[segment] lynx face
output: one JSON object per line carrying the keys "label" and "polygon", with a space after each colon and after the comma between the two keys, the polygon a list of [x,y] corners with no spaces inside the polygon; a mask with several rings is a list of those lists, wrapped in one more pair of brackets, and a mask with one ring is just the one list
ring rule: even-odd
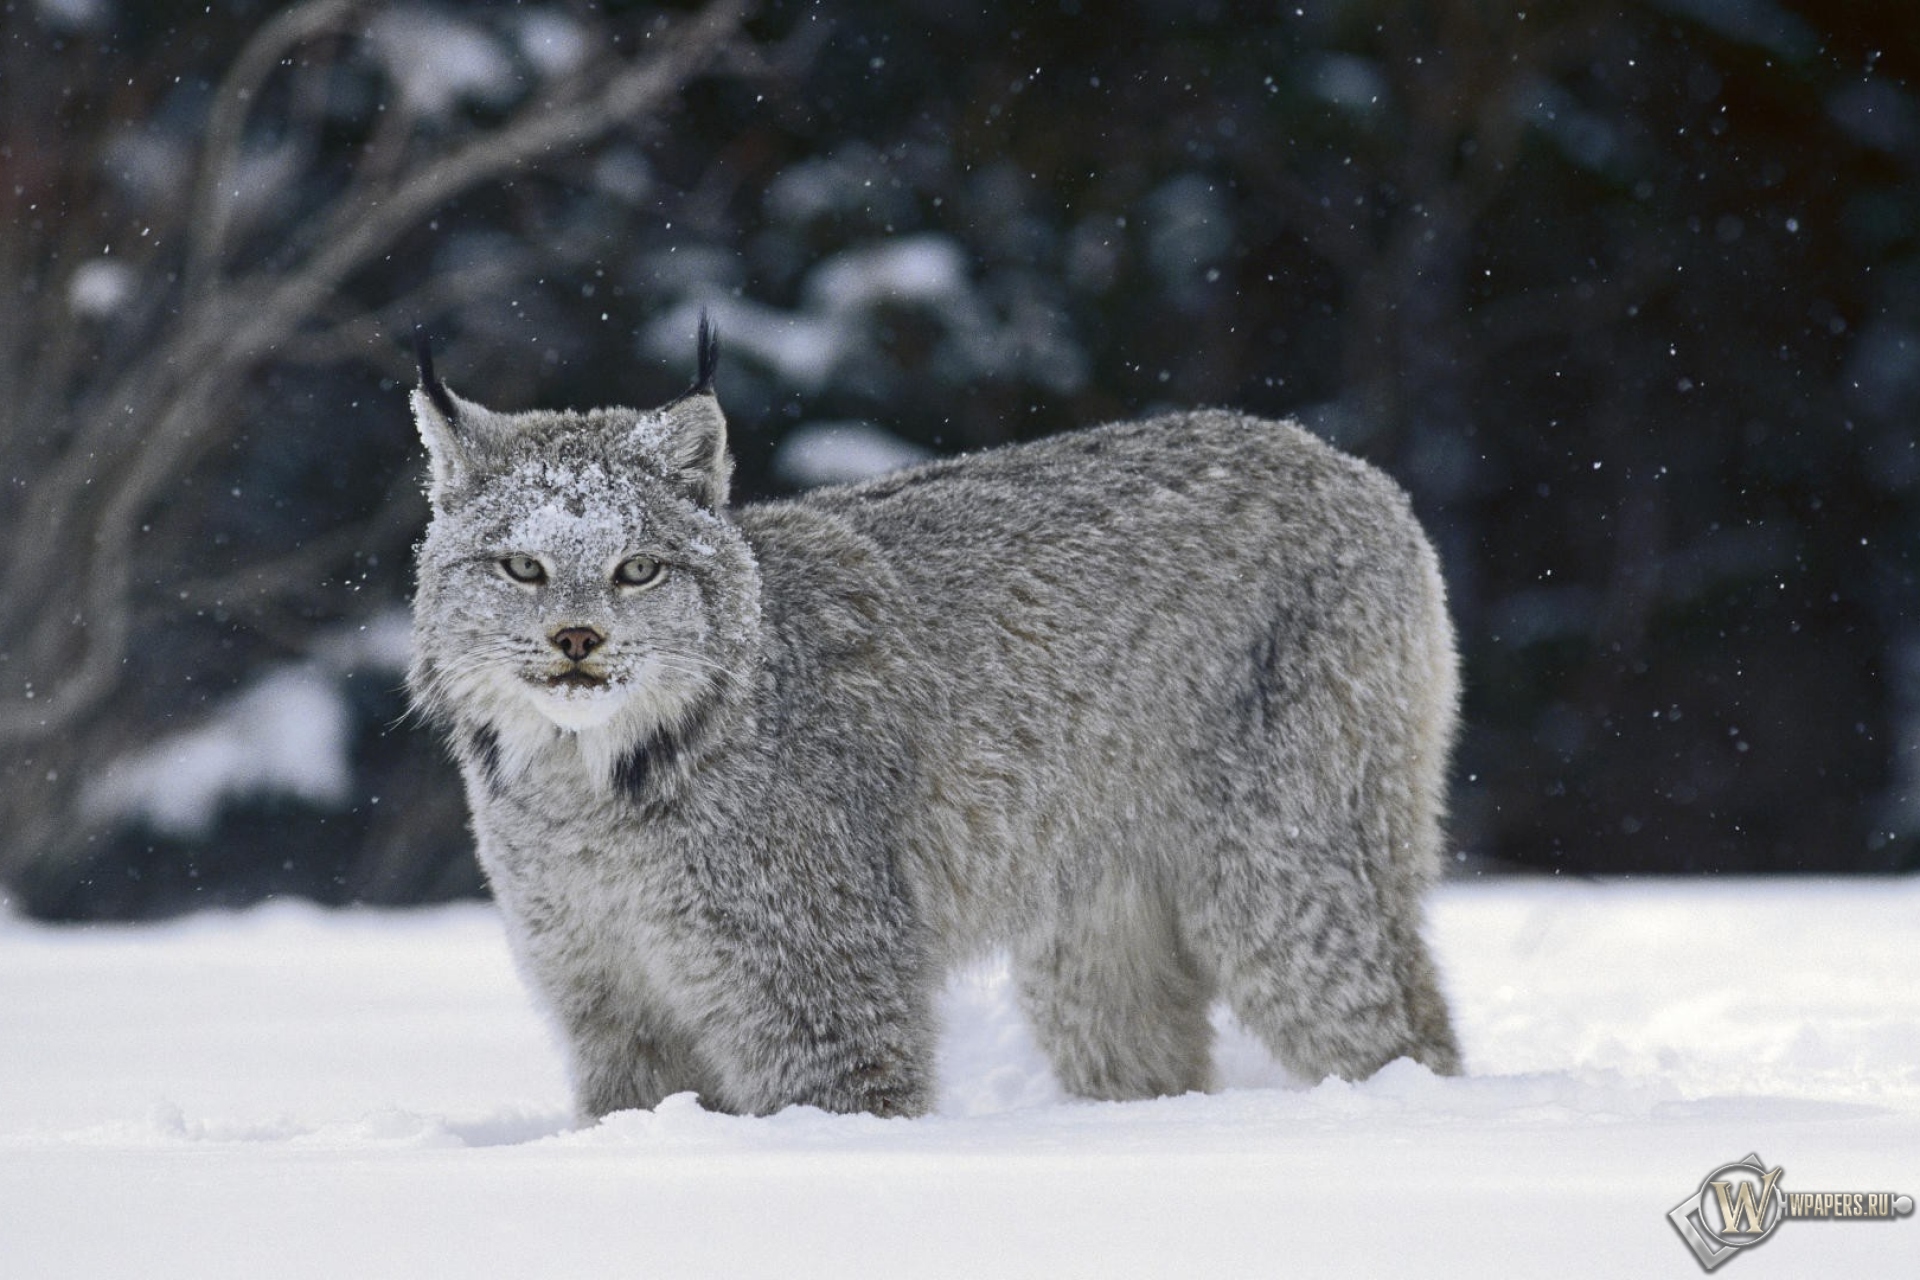
{"label": "lynx face", "polygon": [[493,730],[512,764],[548,748],[557,733],[572,735],[599,767],[637,744],[687,722],[725,681],[740,676],[737,650],[757,612],[757,585],[750,551],[723,511],[727,476],[723,420],[710,394],[693,395],[657,411],[601,410],[588,414],[496,414],[443,392],[445,400],[418,394],[414,405],[433,460],[432,519],[418,556],[413,696],[425,709]]}
{"label": "lynx face", "polygon": [[657,715],[669,715],[705,682],[704,665],[712,630],[699,583],[701,560],[713,557],[713,543],[699,538],[694,514],[639,476],[620,486],[596,464],[581,470],[537,465],[518,467],[482,486],[456,518],[444,522],[462,545],[435,548],[446,602],[441,622],[463,655],[461,682],[485,702],[511,705],[516,699],[565,730],[605,725],[636,698],[655,703]]}

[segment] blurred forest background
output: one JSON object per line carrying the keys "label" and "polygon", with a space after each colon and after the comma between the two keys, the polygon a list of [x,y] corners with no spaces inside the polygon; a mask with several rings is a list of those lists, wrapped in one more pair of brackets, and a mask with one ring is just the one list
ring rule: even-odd
{"label": "blurred forest background", "polygon": [[503,407],[658,403],[687,384],[698,309],[716,316],[742,492],[766,497],[880,464],[1200,403],[1295,416],[1398,477],[1441,546],[1466,659],[1468,728],[1458,756],[1454,842],[1461,865],[1574,873],[1888,871],[1920,868],[1920,451],[1920,6],[1775,0],[1114,1],[775,0],[674,4],[11,0],[0,55],[0,461],[0,885],[15,909],[50,918],[132,918],[294,892],[330,902],[413,903],[481,892],[455,774],[402,697],[410,545],[425,521],[404,341],[417,320],[438,336],[441,371],[462,394]]}

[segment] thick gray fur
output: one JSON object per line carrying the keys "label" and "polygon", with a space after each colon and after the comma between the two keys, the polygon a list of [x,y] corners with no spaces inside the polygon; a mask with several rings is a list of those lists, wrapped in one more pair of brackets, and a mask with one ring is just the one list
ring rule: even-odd
{"label": "thick gray fur", "polygon": [[[1298,1075],[1360,1078],[1402,1054],[1451,1074],[1460,1060],[1421,925],[1421,895],[1435,875],[1457,693],[1455,653],[1435,556],[1394,483],[1295,426],[1211,410],[1119,424],[946,461],[785,502],[730,507],[724,419],[709,386],[656,411],[495,414],[434,386],[413,403],[432,460],[432,520],[418,556],[412,695],[446,729],[464,775],[479,850],[524,976],[564,1033],[583,1119],[695,1089],[709,1107],[759,1114],[793,1103],[882,1114],[924,1113],[934,1097],[935,997],[948,968],[993,947],[1010,948],[1023,1002],[1064,1086],[1092,1098],[1136,1098],[1206,1088],[1210,1080],[1209,1003],[1218,997]],[[616,585],[615,567],[638,553],[666,567],[648,586]],[[500,562],[517,554],[541,561],[544,583],[513,582]],[[604,641],[576,662],[554,637],[585,627]]]}

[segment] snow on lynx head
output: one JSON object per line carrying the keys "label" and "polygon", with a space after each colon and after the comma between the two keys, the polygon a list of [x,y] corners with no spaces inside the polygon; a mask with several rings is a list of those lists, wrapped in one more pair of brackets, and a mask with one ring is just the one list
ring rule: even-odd
{"label": "snow on lynx head", "polygon": [[603,783],[634,747],[681,731],[746,666],[759,605],[753,555],[725,513],[730,471],[723,416],[712,390],[713,338],[702,322],[700,379],[689,393],[656,410],[497,413],[452,394],[437,379],[422,347],[422,384],[411,403],[430,456],[431,521],[418,553],[410,689],[423,712],[490,736],[510,772],[571,736],[590,772]]}

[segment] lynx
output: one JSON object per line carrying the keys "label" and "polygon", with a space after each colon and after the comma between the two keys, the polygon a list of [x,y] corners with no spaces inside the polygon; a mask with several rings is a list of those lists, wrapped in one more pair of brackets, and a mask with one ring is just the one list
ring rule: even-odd
{"label": "lynx", "polygon": [[941,461],[784,501],[733,506],[725,420],[714,393],[716,339],[703,320],[693,389],[657,410],[498,413],[456,396],[437,379],[424,343],[413,407],[430,459],[431,522],[418,551],[411,692],[444,731],[462,771],[478,849],[524,978],[563,1034],[582,1120],[693,1090],[713,1109],[762,1114],[793,1104],[893,1116],[924,1113],[934,1100],[935,1002],[948,969],[994,948],[1009,952],[1022,1005],[1066,1090],[1124,1100],[1207,1089],[1215,999],[1300,1076],[1361,1078],[1403,1054],[1445,1074],[1461,1069],[1447,1009],[1422,933],[1422,893],[1436,873],[1458,677],[1436,556],[1392,481],[1294,425],[1211,410],[1101,427]]}

